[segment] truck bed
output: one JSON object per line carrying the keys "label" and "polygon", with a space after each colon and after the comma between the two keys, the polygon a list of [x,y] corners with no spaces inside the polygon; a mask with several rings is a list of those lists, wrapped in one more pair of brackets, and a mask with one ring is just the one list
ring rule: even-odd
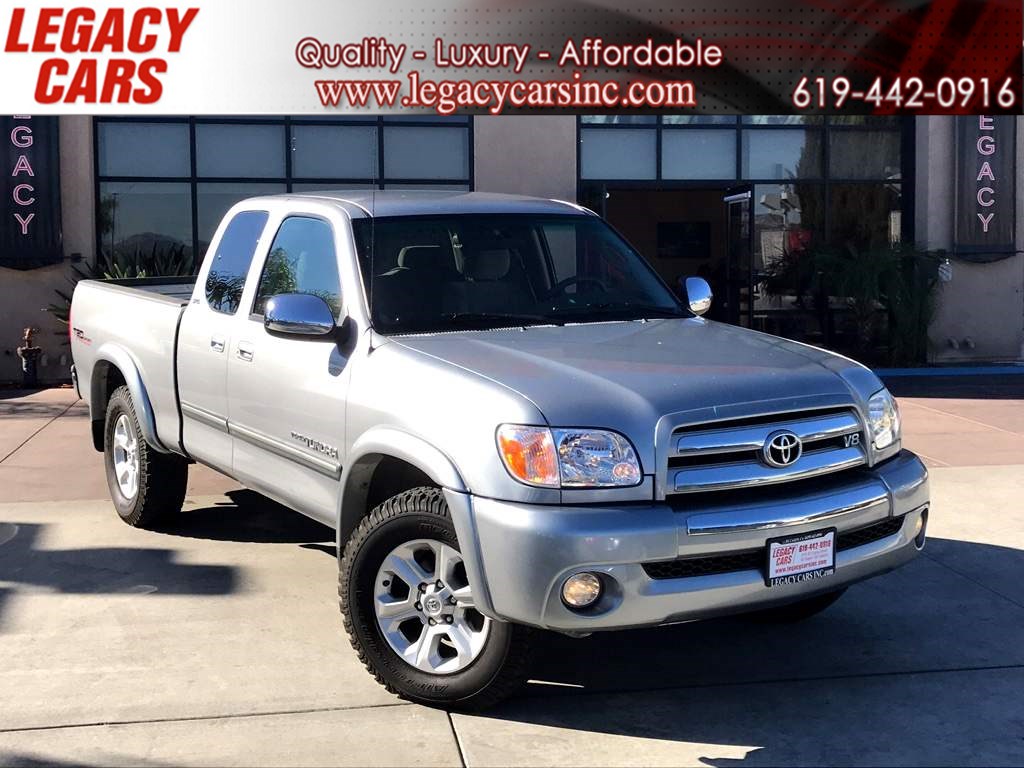
{"label": "truck bed", "polygon": [[119,291],[128,292],[136,295],[143,294],[141,297],[173,304],[179,306],[186,305],[191,296],[196,282],[195,277],[156,277],[150,278],[115,279],[90,281]]}
{"label": "truck bed", "polygon": [[145,387],[150,403],[156,437],[167,450],[181,450],[176,385],[176,343],[180,317],[191,296],[196,279],[189,277],[162,277],[115,280],[83,280],[77,284],[73,297],[71,312],[72,331],[71,340],[81,396],[91,402],[95,386],[102,395],[110,367],[119,369],[125,379],[131,379],[127,369],[134,368]]}

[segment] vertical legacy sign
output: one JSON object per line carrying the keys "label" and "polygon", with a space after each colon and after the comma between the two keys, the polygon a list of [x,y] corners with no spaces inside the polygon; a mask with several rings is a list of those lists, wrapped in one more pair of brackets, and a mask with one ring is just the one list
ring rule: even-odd
{"label": "vertical legacy sign", "polygon": [[1010,256],[1015,252],[1016,207],[1015,191],[1016,183],[1016,116],[971,115],[957,118],[956,150],[957,154],[955,241],[954,251],[964,259],[981,262],[994,261]]}
{"label": "vertical legacy sign", "polygon": [[62,257],[61,234],[58,117],[7,116],[0,119],[0,139],[3,143],[2,161],[3,189],[3,219],[0,223],[0,266],[22,269],[28,269],[59,261]]}

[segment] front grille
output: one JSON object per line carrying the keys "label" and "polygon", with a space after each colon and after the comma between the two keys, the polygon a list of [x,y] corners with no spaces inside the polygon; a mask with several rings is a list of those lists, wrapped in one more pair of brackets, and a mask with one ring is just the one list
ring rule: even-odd
{"label": "front grille", "polygon": [[[666,495],[729,490],[807,479],[864,465],[866,461],[863,426],[856,412],[849,408],[833,408],[726,421],[679,428],[673,431],[667,463]],[[762,458],[762,450],[771,434],[780,430],[790,431],[799,438],[803,452],[792,464],[782,467],[771,466]]]}
{"label": "front grille", "polygon": [[[766,557],[764,548],[754,549],[703,557],[690,557],[667,561],[645,563],[641,566],[650,578],[657,579],[672,579],[711,575],[751,570],[763,571]],[[836,551],[844,551],[868,544],[896,534],[903,526],[904,516],[888,518],[880,522],[856,529],[838,533],[836,539]]]}

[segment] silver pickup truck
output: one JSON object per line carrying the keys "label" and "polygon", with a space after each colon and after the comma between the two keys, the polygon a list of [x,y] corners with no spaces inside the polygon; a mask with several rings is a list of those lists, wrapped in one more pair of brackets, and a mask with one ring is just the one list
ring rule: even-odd
{"label": "silver pickup truck", "polygon": [[929,498],[926,468],[902,446],[897,403],[870,370],[848,359],[810,346],[703,319],[713,297],[703,279],[686,279],[679,300],[638,253],[594,213],[569,202],[472,193],[320,193],[256,198],[239,203],[223,218],[196,280],[84,281],[74,291],[71,328],[76,384],[90,407],[94,448],[103,452],[113,505],[127,524],[150,527],[182,508],[189,463],[200,462],[337,530],[340,605],[348,635],[370,672],[389,689],[416,702],[464,708],[483,708],[508,694],[526,676],[537,627],[577,635],[753,611],[785,621],[808,617],[832,604],[849,585],[910,561],[924,544]]}

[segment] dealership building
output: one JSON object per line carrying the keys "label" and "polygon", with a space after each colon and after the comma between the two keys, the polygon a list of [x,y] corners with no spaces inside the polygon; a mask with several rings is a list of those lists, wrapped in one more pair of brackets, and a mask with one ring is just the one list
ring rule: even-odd
{"label": "dealership building", "polygon": [[938,252],[936,305],[928,333],[930,362],[1024,361],[1024,217],[1017,214],[1024,192],[1024,118],[1005,117],[613,116],[520,115],[440,118],[428,116],[175,118],[4,117],[4,213],[0,229],[0,382],[20,382],[23,330],[35,326],[43,380],[68,378],[68,346],[57,315],[75,274],[97,263],[146,268],[149,272],[196,269],[222,215],[235,201],[252,195],[345,188],[465,190],[516,193],[580,202],[604,215],[672,284],[685,275],[704,275],[716,293],[716,318],[844,351],[851,347],[850,302],[821,288],[809,295],[780,277],[794,258],[824,242],[860,259],[899,243]]}

